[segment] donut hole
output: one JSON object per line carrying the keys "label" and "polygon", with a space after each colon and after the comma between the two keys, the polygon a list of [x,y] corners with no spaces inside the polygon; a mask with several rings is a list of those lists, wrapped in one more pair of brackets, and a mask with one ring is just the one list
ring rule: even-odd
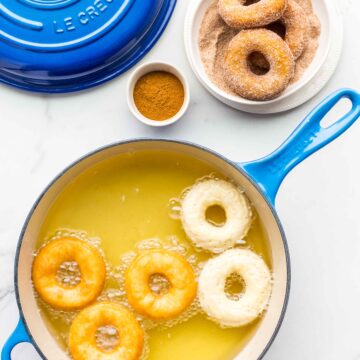
{"label": "donut hole", "polygon": [[285,40],[287,30],[285,24],[280,20],[277,21],[272,23],[266,26],[267,29],[271,31],[272,31],[278,35],[284,40]]}
{"label": "donut hole", "polygon": [[161,296],[166,294],[170,291],[171,284],[168,278],[164,275],[159,273],[154,273],[156,274],[152,274],[149,278],[149,287],[153,294]]}
{"label": "donut hole", "polygon": [[95,333],[95,338],[97,347],[101,350],[105,352],[110,352],[114,350],[119,344],[119,338],[120,338],[118,329],[115,326],[111,325],[105,325],[98,328],[97,329]]}
{"label": "donut hole", "polygon": [[206,220],[211,224],[217,227],[221,227],[224,226],[227,220],[226,212],[224,208],[220,205],[212,205],[206,209],[205,216]]}
{"label": "donut hole", "polygon": [[81,273],[79,265],[76,261],[70,260],[62,263],[59,267],[56,274],[56,279],[58,283],[66,287],[74,287],[78,285],[80,283],[81,279]]}
{"label": "donut hole", "polygon": [[260,0],[246,0],[243,5],[244,6],[249,6],[254,4],[260,2]]}
{"label": "donut hole", "polygon": [[247,59],[247,63],[250,70],[252,72],[255,74],[260,76],[265,75],[270,71],[270,64],[266,57],[261,53],[256,51],[250,53]]}
{"label": "donut hole", "polygon": [[226,278],[225,285],[225,293],[226,295],[230,300],[237,301],[241,298],[242,295],[245,291],[246,285],[244,279],[237,273],[232,273]]}

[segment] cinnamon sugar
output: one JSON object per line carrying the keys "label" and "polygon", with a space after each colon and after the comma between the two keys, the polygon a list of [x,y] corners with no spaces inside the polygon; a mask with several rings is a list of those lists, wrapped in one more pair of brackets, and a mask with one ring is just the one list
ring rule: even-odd
{"label": "cinnamon sugar", "polygon": [[[201,58],[206,72],[212,82],[222,90],[232,95],[236,95],[233,90],[229,87],[224,78],[223,71],[223,64],[228,45],[231,40],[240,30],[229,27],[222,19],[218,12],[217,0],[208,9],[202,21],[199,37],[199,46]],[[295,74],[290,83],[298,81],[312,62],[318,49],[321,26],[317,16],[314,13],[311,0],[295,0],[304,10],[307,16],[310,26],[308,43],[306,48],[303,53],[296,62]]]}
{"label": "cinnamon sugar", "polygon": [[304,10],[307,16],[309,23],[309,38],[307,46],[303,53],[297,61],[296,66],[295,74],[292,80],[292,84],[296,82],[301,78],[305,71],[311,64],[314,58],[319,45],[319,39],[321,32],[321,25],[319,20],[317,16],[314,12],[311,0],[295,0]]}

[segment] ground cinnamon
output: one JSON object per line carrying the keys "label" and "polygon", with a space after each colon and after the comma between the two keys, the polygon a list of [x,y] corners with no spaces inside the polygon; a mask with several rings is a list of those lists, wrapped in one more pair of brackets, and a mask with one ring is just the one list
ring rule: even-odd
{"label": "ground cinnamon", "polygon": [[169,119],[176,115],[184,104],[185,93],[183,83],[174,75],[164,71],[155,71],[142,76],[135,85],[134,94],[134,98],[135,104],[140,113],[149,119],[160,121]]}

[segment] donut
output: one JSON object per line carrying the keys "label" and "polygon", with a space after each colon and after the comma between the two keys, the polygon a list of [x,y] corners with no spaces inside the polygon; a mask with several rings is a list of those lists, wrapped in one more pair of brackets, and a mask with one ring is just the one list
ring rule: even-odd
{"label": "donut", "polygon": [[[74,360],[136,360],[140,358],[143,350],[144,338],[144,332],[133,314],[123,306],[119,304],[108,302],[100,302],[83,310],[76,316],[71,325],[69,333],[69,350]],[[100,345],[106,345],[106,341],[102,343],[97,341],[97,331],[104,327],[109,329],[106,334],[118,335],[110,349]]]}
{"label": "donut", "polygon": [[[138,313],[146,316],[152,319],[163,320],[173,318],[180,314],[191,304],[195,297],[197,288],[194,271],[188,262],[182,255],[166,250],[151,250],[138,255],[130,265],[126,272],[125,281],[125,288],[128,300],[130,304]],[[155,275],[161,275],[167,279],[169,286],[167,290],[163,293],[156,293],[151,289],[150,284],[151,277]]]}
{"label": "donut", "polygon": [[286,30],[285,40],[293,54],[295,59],[297,59],[300,57],[307,45],[309,32],[309,22],[305,12],[301,6],[297,2],[293,0],[289,0],[288,5],[285,12],[283,16],[280,20],[285,26]]}
{"label": "donut", "polygon": [[[225,327],[238,327],[246,325],[257,319],[267,307],[271,295],[272,283],[272,279],[270,271],[263,259],[253,252],[247,249],[231,249],[214,258],[210,259],[205,265],[200,274],[199,279],[199,287],[198,291],[200,304],[205,313],[213,320]],[[234,273],[239,275],[244,281],[244,291],[237,300],[229,298],[225,292],[226,279]]]}
{"label": "donut", "polygon": [[[244,239],[250,228],[252,221],[252,211],[246,196],[235,186],[227,181],[211,179],[196,184],[186,193],[182,201],[181,218],[183,227],[187,235],[196,247],[210,251],[215,253],[223,251],[234,246],[237,241]],[[224,224],[220,226],[210,223],[206,218],[206,210],[215,205],[222,207],[226,215],[226,219]]]}
{"label": "donut", "polygon": [[[266,28],[276,33],[283,38],[288,45],[293,54],[295,60],[297,60],[303,53],[308,43],[310,27],[306,14],[302,7],[294,0],[288,0],[288,5],[284,13],[283,17],[276,22],[268,25]],[[263,55],[254,53],[251,58],[250,62],[257,67],[261,69],[269,69],[269,64]]]}
{"label": "donut", "polygon": [[247,0],[219,0],[218,4],[219,14],[229,26],[240,29],[244,29],[264,26],[277,20],[282,16],[286,8],[287,0],[261,0],[250,5],[246,5]]}
{"label": "donut", "polygon": [[[223,65],[225,80],[236,94],[250,100],[268,100],[274,98],[282,92],[288,85],[294,74],[295,68],[295,62],[294,57],[288,45],[278,35],[271,31],[266,29],[243,30],[230,41]],[[254,53],[260,53],[264,55],[270,66],[269,70],[266,74],[260,75],[255,74],[251,69],[248,57]]]}
{"label": "donut", "polygon": [[[70,237],[63,237],[52,241],[40,249],[34,260],[32,270],[32,276],[34,287],[41,298],[48,304],[57,309],[69,311],[81,309],[94,301],[100,294],[104,285],[106,274],[106,267],[103,258],[97,249],[93,246],[84,241]],[[79,278],[77,283],[70,285],[60,281],[58,277],[59,270],[64,263],[75,262],[79,269]]]}

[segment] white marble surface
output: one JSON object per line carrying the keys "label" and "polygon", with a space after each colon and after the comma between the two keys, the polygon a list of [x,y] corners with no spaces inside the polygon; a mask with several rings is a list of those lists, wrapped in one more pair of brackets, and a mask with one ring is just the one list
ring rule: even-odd
{"label": "white marble surface", "polygon": [[[237,161],[251,160],[269,152],[282,142],[312,107],[333,90],[345,86],[360,90],[360,45],[358,40],[360,17],[360,2],[356,0],[340,0],[345,19],[345,44],[341,63],[334,77],[318,96],[303,106],[290,112],[273,116],[254,116],[229,109],[205,92],[191,72],[185,57],[182,42],[182,25],[189,0],[180,0],[173,19],[164,36],[146,60],[166,60],[178,65],[188,74],[192,92],[191,106],[185,118],[174,126],[163,129],[152,129],[136,122],[127,109],[125,93],[129,73],[104,86],[84,93],[52,97],[25,93],[0,85],[0,331],[0,348],[13,329],[18,318],[13,288],[13,261],[18,236],[26,215],[37,196],[48,182],[71,161],[96,147],[123,139],[143,136],[185,139],[210,147]],[[359,149],[360,145],[360,123],[356,123],[343,137],[302,164],[286,180],[279,194],[277,206],[288,237],[292,259],[293,281],[291,298],[284,324],[272,348],[266,356],[266,360],[302,360],[306,359],[347,360],[360,360],[359,324],[360,318],[360,224],[359,218],[360,184]],[[13,352],[13,360],[39,359],[30,346],[23,346]]]}

